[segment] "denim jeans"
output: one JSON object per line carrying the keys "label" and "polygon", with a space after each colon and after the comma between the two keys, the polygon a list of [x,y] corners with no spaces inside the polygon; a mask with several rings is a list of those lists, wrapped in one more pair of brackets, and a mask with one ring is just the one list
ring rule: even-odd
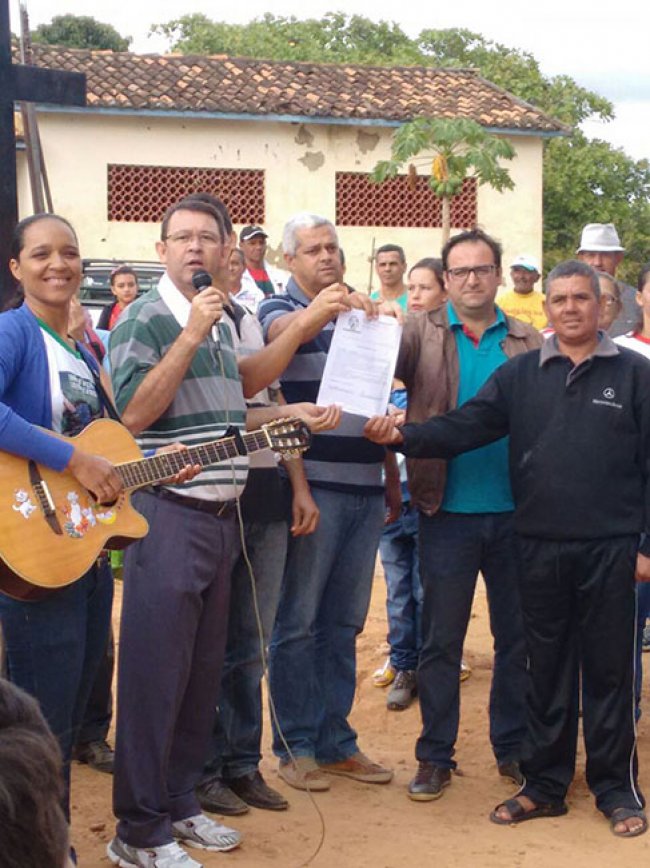
{"label": "denim jeans", "polygon": [[[233,569],[228,627],[228,636],[217,716],[213,732],[211,751],[205,770],[205,778],[217,775],[226,779],[241,777],[257,770],[261,757],[262,713],[261,680],[263,673],[263,664],[258,627],[248,567],[242,553]],[[245,537],[248,556],[253,570],[256,595],[264,647],[268,646],[278,606],[285,564],[288,538],[288,527],[285,521],[266,523],[246,522]]]}
{"label": "denim jeans", "polygon": [[383,528],[379,548],[386,581],[387,595],[388,642],[390,646],[390,661],[395,670],[416,670],[422,641],[421,624],[423,594],[418,565],[418,511],[406,502],[399,518]]}
{"label": "denim jeans", "polygon": [[423,728],[416,747],[417,760],[432,762],[442,767],[455,768],[453,757],[458,731],[460,706],[459,674],[464,642],[470,615],[478,571],[482,572],[486,586],[491,628],[494,639],[494,665],[490,701],[490,738],[498,763],[518,759],[525,728],[526,659],[512,513],[462,514],[440,512],[430,518],[421,514],[419,530],[420,565],[424,594],[422,623],[423,643],[417,677]]}
{"label": "denim jeans", "polygon": [[115,659],[115,648],[113,632],[111,628],[109,635],[106,649],[103,655],[91,690],[78,734],[76,744],[81,746],[89,743],[105,741],[108,735],[113,715],[112,689]]}
{"label": "denim jeans", "polygon": [[21,602],[0,594],[0,616],[6,649],[8,679],[37,699],[45,718],[59,743],[63,757],[66,790],[64,808],[69,818],[69,789],[71,752],[97,671],[107,645],[113,596],[113,579],[108,562],[104,558],[78,581],[54,592],[37,602]]}
{"label": "denim jeans", "polygon": [[[368,608],[377,549],[384,513],[384,500],[381,494],[366,495],[340,492],[314,487],[311,494],[320,510],[319,525],[313,534],[291,539],[280,603],[270,649],[271,691],[282,733],[294,755],[315,757],[326,763],[346,759],[357,751],[356,734],[347,719],[352,706],[356,685],[356,637],[363,628]],[[274,752],[283,760],[288,756],[280,734],[274,726]]]}

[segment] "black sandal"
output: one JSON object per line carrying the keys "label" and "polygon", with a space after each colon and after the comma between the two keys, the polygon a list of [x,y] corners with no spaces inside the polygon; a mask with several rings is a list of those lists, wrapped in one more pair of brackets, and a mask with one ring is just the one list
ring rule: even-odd
{"label": "black sandal", "polygon": [[[610,824],[610,828],[613,834],[618,837],[630,838],[639,836],[645,833],[648,828],[648,822],[645,813],[642,809],[619,807],[606,814]],[[624,831],[616,831],[615,826],[619,823],[631,818],[637,818],[642,820],[642,825],[635,829],[627,829]]]}
{"label": "black sandal", "polygon": [[[526,809],[519,800],[515,797],[499,804],[489,815],[489,819],[496,824],[503,825],[515,825],[530,820],[538,818],[563,816],[568,812],[568,808],[565,802],[555,803],[538,803],[533,809]],[[506,809],[510,815],[509,819],[504,819],[497,814],[502,807]]]}

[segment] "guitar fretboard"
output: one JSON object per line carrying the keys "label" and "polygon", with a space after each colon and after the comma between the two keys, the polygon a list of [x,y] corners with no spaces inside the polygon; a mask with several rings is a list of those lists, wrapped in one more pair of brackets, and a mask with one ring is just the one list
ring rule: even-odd
{"label": "guitar fretboard", "polygon": [[[235,437],[228,437],[198,445],[184,450],[165,453],[117,465],[116,469],[120,475],[125,489],[130,490],[161,482],[174,476],[188,465],[198,465],[205,467],[237,457],[241,454]],[[263,429],[241,434],[247,453],[258,451],[269,447],[269,440]]]}

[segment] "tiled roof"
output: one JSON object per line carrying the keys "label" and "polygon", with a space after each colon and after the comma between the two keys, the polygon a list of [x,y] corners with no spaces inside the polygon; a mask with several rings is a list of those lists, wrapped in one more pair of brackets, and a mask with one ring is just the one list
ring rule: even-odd
{"label": "tiled roof", "polygon": [[87,73],[87,104],[91,107],[291,116],[357,120],[404,121],[420,115],[470,118],[491,128],[539,132],[564,132],[566,127],[537,109],[482,78],[474,69],[412,67],[377,67],[299,62],[283,62],[212,56],[151,55],[72,49],[34,44],[34,58],[37,65]]}

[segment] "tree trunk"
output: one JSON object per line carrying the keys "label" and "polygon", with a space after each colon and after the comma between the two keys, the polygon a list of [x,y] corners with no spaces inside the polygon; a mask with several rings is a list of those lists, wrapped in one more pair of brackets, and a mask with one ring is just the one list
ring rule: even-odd
{"label": "tree trunk", "polygon": [[450,234],[450,197],[446,195],[442,197],[442,246],[444,246],[449,238]]}

